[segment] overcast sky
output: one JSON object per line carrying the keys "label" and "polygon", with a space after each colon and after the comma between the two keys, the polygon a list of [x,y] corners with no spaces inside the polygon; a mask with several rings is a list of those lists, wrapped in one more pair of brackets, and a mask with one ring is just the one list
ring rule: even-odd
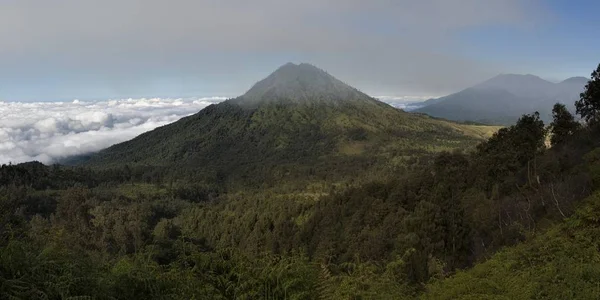
{"label": "overcast sky", "polygon": [[141,97],[176,97],[235,96],[241,94],[255,82],[288,61],[312,63],[371,95],[408,96],[446,95],[500,73],[533,73],[549,79],[561,79],[572,76],[588,76],[600,60],[598,56],[600,26],[596,15],[600,8],[596,1],[538,0],[273,0],[97,0],[0,0],[0,99],[7,101],[44,101]]}

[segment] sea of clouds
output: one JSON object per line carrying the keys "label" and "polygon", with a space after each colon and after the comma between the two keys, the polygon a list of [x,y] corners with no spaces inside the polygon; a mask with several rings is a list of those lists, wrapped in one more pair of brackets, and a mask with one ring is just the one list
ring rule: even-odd
{"label": "sea of clouds", "polygon": [[126,99],[95,101],[49,102],[0,102],[0,164],[17,163],[36,160],[46,164],[50,164],[67,157],[95,152],[113,145],[133,138],[142,133],[167,124],[197,112],[210,104],[226,100],[222,97],[171,99],[158,98],[148,99]]}
{"label": "sea of clouds", "polygon": [[[39,161],[45,164],[51,164],[68,157],[96,152],[115,144],[129,140],[143,133],[178,120],[199,111],[209,105],[223,101],[226,97],[208,97],[204,98],[157,98],[125,99],[94,101],[46,102],[0,102],[0,164],[19,163],[30,161]],[[402,109],[411,110],[427,97],[395,96],[379,96],[380,100]]]}
{"label": "sea of clouds", "polygon": [[378,96],[374,98],[376,98],[383,102],[387,103],[394,107],[402,109],[406,111],[411,111],[423,107],[422,102],[429,99],[436,98],[438,97],[434,96]]}

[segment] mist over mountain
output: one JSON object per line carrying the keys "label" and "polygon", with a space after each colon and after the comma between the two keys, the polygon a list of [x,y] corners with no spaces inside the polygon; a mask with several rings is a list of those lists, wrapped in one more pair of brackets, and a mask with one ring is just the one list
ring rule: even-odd
{"label": "mist over mountain", "polygon": [[568,84],[581,85],[585,85],[588,83],[589,79],[585,77],[577,76],[579,77],[571,77],[559,83],[562,84]]}
{"label": "mist over mountain", "polygon": [[372,101],[372,98],[335,78],[324,71],[312,65],[305,63],[298,64],[288,63],[279,68],[266,78],[258,82],[247,92],[235,101],[239,104],[246,107],[267,102],[285,101],[297,103],[318,102],[328,102],[347,101],[361,99],[367,101]]}
{"label": "mist over mountain", "polygon": [[258,181],[264,176],[282,177],[300,173],[326,173],[324,170],[346,168],[348,172],[336,172],[337,176],[358,169],[392,169],[403,161],[389,162],[394,157],[403,156],[407,159],[414,156],[469,144],[486,134],[466,126],[404,112],[371,97],[344,83],[318,68],[308,64],[297,64],[288,63],[257,83],[242,96],[209,106],[198,113],[141,135],[130,141],[118,144],[84,159],[86,165],[105,167],[127,164],[171,167],[196,173],[200,170],[208,176],[252,176]]}
{"label": "mist over mountain", "polygon": [[600,1],[534,0],[227,0],[110,0],[96,1],[0,0],[0,300],[133,300],[480,300],[600,299],[600,66],[598,62]]}
{"label": "mist over mountain", "polygon": [[[600,155],[598,122],[580,123],[560,104],[549,131],[537,114],[524,115],[513,125],[501,128],[459,123],[406,112],[373,99],[310,65],[287,65],[251,89],[251,93],[203,108],[200,112],[89,156],[83,167],[44,165],[38,162],[0,166],[0,281],[0,292],[18,299],[75,297],[109,299],[479,299],[483,297],[505,299],[595,299],[598,294],[600,231]],[[492,95],[502,99],[528,90],[515,78],[504,78],[499,82],[489,82],[458,95]],[[600,65],[577,107],[599,102]],[[581,114],[596,119],[600,114],[598,106]],[[571,79],[558,85],[576,85],[581,79]],[[498,102],[492,110],[511,106]],[[42,122],[49,129],[56,122]],[[547,83],[530,78],[542,87]],[[511,91],[498,88],[510,84]],[[493,129],[485,141],[483,133]]]}
{"label": "mist over mountain", "polygon": [[579,98],[579,94],[583,91],[588,79],[583,77],[573,77],[558,83],[554,83],[533,75],[502,74],[477,85],[447,96],[422,102],[423,107],[414,111],[428,114],[432,116],[445,118],[458,121],[472,121],[506,125],[514,122],[523,114],[539,111],[543,121],[549,121],[551,116],[551,109],[553,104],[558,102],[566,104],[570,110],[574,110],[574,102]]}

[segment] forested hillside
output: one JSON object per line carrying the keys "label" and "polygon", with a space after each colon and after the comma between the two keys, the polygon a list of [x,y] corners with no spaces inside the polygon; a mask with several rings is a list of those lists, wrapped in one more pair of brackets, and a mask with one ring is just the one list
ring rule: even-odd
{"label": "forested hillside", "polygon": [[477,127],[449,122],[403,112],[373,98],[345,84],[322,70],[307,64],[286,64],[255,85],[244,95],[206,108],[198,113],[92,155],[82,165],[100,168],[128,165],[161,167],[162,176],[206,182],[226,182],[231,185],[259,188],[270,188],[277,184],[302,185],[317,182],[346,182],[357,177],[358,172],[372,177],[389,176],[404,168],[419,164],[419,159],[446,150],[467,149],[482,139]]}
{"label": "forested hillside", "polygon": [[526,243],[502,250],[487,261],[467,271],[462,271],[446,280],[436,281],[430,286],[423,299],[588,299],[597,299],[600,295],[600,286],[598,285],[600,256],[598,250],[600,246],[600,227],[598,221],[600,214],[600,195],[596,192],[581,203],[578,211],[562,223],[548,229],[546,233],[535,237]]}
{"label": "forested hillside", "polygon": [[[490,138],[467,150],[440,151],[430,159],[423,155],[418,167],[401,169],[385,177],[368,176],[352,184],[339,182],[335,174],[324,173],[328,178],[300,188],[281,184],[256,188],[236,186],[225,180],[209,182],[162,177],[161,165],[149,166],[141,164],[110,168],[47,166],[35,163],[0,167],[0,297],[8,299],[437,299],[590,299],[597,295],[600,275],[597,271],[599,232],[598,191],[600,176],[600,65],[575,106],[584,123],[579,123],[563,104],[553,106],[553,122],[545,125],[538,113],[523,115],[515,125],[500,129]],[[330,172],[346,172],[348,166],[331,167]]]}

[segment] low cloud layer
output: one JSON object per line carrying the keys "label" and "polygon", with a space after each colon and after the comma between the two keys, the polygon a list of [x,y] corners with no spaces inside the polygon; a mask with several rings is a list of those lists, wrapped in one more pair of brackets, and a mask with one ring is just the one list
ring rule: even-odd
{"label": "low cloud layer", "polygon": [[[223,101],[226,97],[208,97],[179,99],[163,98],[143,99],[127,99],[96,101],[46,102],[0,102],[0,164],[19,163],[36,160],[46,164],[50,164],[67,157],[95,152],[115,144],[129,140],[140,134],[170,123],[197,112],[209,105]],[[396,107],[409,110],[414,103],[427,99],[429,97],[397,96],[378,96],[380,100]]]}
{"label": "low cloud layer", "polygon": [[424,101],[434,98],[438,98],[440,96],[378,96],[374,98],[376,98],[383,102],[387,103],[394,107],[402,109],[406,111],[411,111],[422,107]]}
{"label": "low cloud layer", "polygon": [[208,105],[225,100],[221,97],[174,99],[127,99],[87,102],[75,100],[71,102],[36,102],[32,103],[10,102],[0,102],[0,164],[25,162],[35,160],[48,164],[66,157],[98,151],[114,144],[131,139],[142,133],[175,121],[183,117],[197,112]]}

